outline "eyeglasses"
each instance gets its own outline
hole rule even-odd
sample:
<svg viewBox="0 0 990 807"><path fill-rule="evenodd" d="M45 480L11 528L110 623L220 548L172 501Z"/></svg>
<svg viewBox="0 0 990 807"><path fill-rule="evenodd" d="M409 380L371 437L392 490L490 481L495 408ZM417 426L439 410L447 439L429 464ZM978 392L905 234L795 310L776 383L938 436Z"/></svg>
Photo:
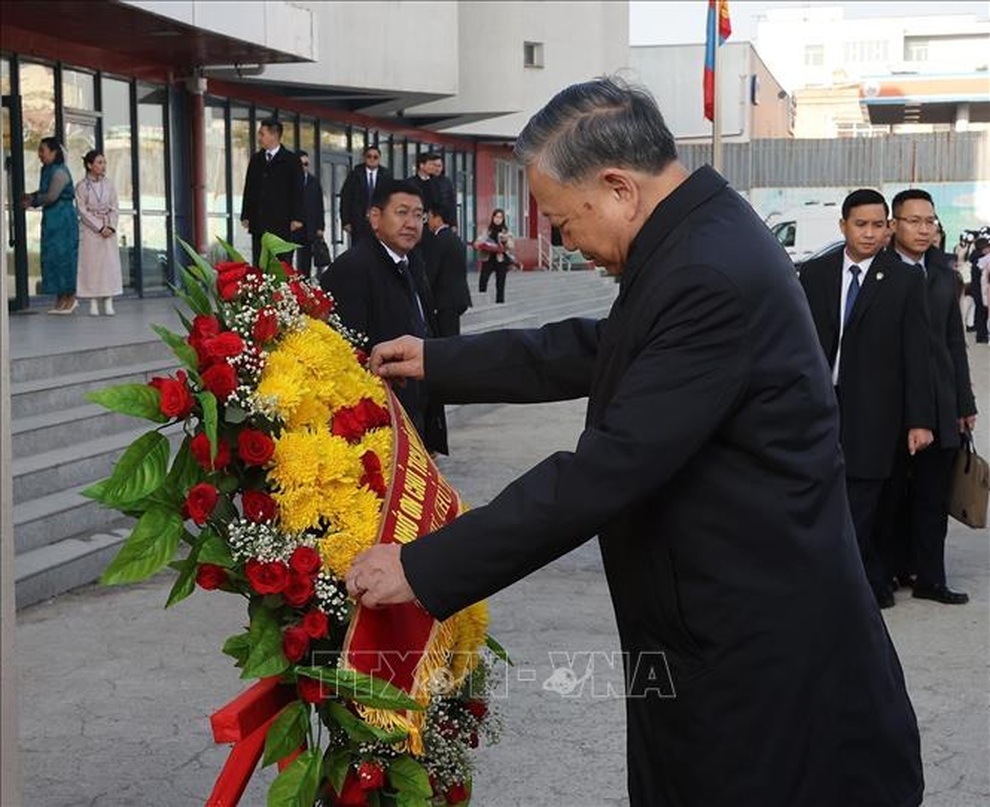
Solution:
<svg viewBox="0 0 990 807"><path fill-rule="evenodd" d="M311 164L307 161L305 161L301 163L303 168L308 168L310 165Z"/></svg>
<svg viewBox="0 0 990 807"><path fill-rule="evenodd" d="M934 228L938 226L939 222L937 218L931 217L924 218L916 216L908 217L903 217L895 216L894 218L899 221L902 221L910 227L915 228L919 228L923 225L929 228Z"/></svg>

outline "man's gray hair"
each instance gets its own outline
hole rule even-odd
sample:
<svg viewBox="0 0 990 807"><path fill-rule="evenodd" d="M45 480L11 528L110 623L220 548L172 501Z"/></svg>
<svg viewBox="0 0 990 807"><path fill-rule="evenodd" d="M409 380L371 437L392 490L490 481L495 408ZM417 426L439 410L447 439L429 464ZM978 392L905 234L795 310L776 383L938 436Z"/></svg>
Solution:
<svg viewBox="0 0 990 807"><path fill-rule="evenodd" d="M604 77L573 85L561 91L541 110L533 116L517 139L514 150L517 158L526 166L533 166L560 183L581 181L594 171L607 166L637 170L654 174L661 171L677 158L675 142L652 95L644 88L631 85L617 77Z"/></svg>

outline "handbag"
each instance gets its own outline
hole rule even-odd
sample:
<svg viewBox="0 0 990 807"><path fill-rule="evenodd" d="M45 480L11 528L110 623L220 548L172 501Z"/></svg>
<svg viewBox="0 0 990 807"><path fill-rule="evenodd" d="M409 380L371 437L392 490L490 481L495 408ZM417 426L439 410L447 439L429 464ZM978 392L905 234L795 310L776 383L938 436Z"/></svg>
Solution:
<svg viewBox="0 0 990 807"><path fill-rule="evenodd" d="M971 528L985 528L987 524L988 498L990 494L990 464L976 452L971 433L967 432L962 437L962 443L957 452L953 469L949 503L949 512L952 517Z"/></svg>
<svg viewBox="0 0 990 807"><path fill-rule="evenodd" d="M330 265L332 261L330 251L327 243L323 237L317 237L312 241L311 249L314 267L322 268Z"/></svg>

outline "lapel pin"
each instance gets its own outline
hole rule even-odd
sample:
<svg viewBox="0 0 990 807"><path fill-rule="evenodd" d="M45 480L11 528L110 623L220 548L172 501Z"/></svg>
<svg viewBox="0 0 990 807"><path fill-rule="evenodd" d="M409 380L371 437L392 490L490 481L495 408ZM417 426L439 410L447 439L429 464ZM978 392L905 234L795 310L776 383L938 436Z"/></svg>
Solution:
<svg viewBox="0 0 990 807"><path fill-rule="evenodd" d="M876 278L878 281L883 279L884 275L882 272L878 272L880 273L877 273Z"/></svg>

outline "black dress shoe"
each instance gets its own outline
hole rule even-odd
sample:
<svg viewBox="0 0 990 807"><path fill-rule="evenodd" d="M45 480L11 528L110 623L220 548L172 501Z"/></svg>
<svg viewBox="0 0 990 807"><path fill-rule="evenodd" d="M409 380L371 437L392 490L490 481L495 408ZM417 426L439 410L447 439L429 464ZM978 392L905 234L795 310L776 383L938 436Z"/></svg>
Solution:
<svg viewBox="0 0 990 807"><path fill-rule="evenodd" d="M968 603L969 599L967 593L951 591L947 586L928 586L916 585L912 595L914 598L931 600L944 604L963 604Z"/></svg>
<svg viewBox="0 0 990 807"><path fill-rule="evenodd" d="M874 594L878 605L880 609L886 609L892 607L896 604L895 598L893 592L890 588L882 588L880 589L875 589Z"/></svg>

